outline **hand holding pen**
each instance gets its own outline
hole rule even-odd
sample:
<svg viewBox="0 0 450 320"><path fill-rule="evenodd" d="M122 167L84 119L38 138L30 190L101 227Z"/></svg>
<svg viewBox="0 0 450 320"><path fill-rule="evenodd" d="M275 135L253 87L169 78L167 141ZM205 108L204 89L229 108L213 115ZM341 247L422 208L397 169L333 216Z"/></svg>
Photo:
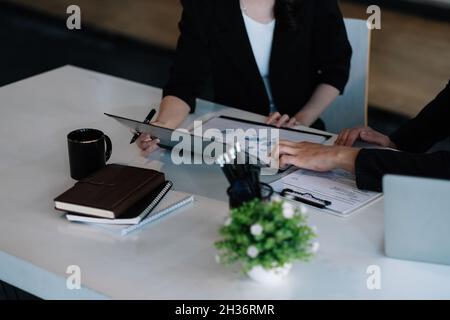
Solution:
<svg viewBox="0 0 450 320"><path fill-rule="evenodd" d="M152 109L143 122L145 124L149 124L155 115L156 114L156 110L154 109ZM136 132L130 142L130 144L131 144L135 143L138 138L139 138L141 134L140 132Z"/></svg>

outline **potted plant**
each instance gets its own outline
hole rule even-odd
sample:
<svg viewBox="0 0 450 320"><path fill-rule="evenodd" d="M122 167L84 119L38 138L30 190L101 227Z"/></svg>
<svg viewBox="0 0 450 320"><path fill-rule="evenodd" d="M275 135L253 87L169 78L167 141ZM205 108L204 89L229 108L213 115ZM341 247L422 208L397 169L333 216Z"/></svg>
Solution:
<svg viewBox="0 0 450 320"><path fill-rule="evenodd" d="M297 208L288 202L285 202L278 198L269 202L258 199L247 202L237 208L231 209L230 214L225 223L220 229L221 240L215 244L219 252L218 258L219 262L226 264L240 263L245 273L255 281L265 284L276 284L289 273L293 262L298 260L308 261L318 249L318 242L315 241L316 235L313 229L307 225L305 210Z"/></svg>

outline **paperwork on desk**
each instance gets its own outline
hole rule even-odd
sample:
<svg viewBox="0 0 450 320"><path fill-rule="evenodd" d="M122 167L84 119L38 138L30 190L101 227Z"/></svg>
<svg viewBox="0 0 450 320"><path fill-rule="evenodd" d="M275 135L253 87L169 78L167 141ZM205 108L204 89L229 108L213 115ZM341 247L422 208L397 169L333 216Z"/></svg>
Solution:
<svg viewBox="0 0 450 320"><path fill-rule="evenodd" d="M245 131L245 139L246 151L251 155L257 157L261 154L267 154L271 152L276 143L280 140L286 140L298 142L308 142L322 144L331 137L331 135L321 134L293 129L281 128L276 128L260 123L224 116L220 116L211 119L201 125L203 132L212 129L219 130L223 135L226 141L225 135L228 130L241 130ZM271 130L277 131L276 135L271 136ZM261 133L265 131L269 133L266 135Z"/></svg>
<svg viewBox="0 0 450 320"><path fill-rule="evenodd" d="M285 189L290 189L297 192L310 194L315 197L332 202L326 209L321 210L343 217L349 217L357 210L367 205L376 199L382 196L382 194L368 191L363 191L358 189L353 175L343 170L336 170L331 172L321 173L301 169L291 173L284 177L270 184L276 192L280 193Z"/></svg>

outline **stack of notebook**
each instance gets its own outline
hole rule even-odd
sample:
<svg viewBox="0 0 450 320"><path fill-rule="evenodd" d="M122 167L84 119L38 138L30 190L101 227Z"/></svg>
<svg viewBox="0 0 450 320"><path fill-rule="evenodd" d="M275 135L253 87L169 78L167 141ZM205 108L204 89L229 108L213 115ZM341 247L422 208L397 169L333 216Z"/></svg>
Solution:
<svg viewBox="0 0 450 320"><path fill-rule="evenodd" d="M114 164L105 167L89 177L76 183L73 187L59 196L54 200L56 209L67 213L68 220L73 221L89 223L128 225L136 225L151 215L153 210L169 191L173 185L170 181L166 181L163 173L157 171Z"/></svg>

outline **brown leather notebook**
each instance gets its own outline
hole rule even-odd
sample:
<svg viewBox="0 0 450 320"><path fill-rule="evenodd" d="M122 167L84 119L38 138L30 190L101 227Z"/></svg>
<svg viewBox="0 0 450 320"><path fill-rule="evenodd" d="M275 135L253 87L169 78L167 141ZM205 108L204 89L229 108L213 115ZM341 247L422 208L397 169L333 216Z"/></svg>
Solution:
<svg viewBox="0 0 450 320"><path fill-rule="evenodd" d="M113 219L118 218L144 197L165 183L165 177L163 173L153 170L120 165L116 164L110 164L87 178L76 183L75 186L62 194L55 199L55 208L58 210L71 212L89 216L107 218Z"/></svg>

